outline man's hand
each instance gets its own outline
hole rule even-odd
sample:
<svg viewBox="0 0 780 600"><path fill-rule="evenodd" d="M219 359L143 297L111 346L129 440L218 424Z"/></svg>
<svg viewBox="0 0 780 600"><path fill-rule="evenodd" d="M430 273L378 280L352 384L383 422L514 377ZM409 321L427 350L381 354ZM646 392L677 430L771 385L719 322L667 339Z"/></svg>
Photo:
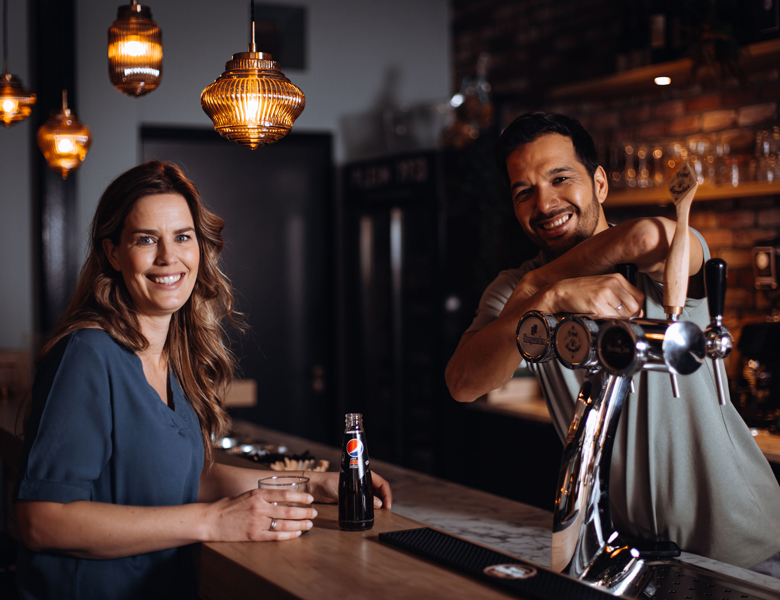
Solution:
<svg viewBox="0 0 780 600"><path fill-rule="evenodd" d="M621 275L615 274L608 274L562 280L547 286L535 293L528 294L533 288L529 285L523 285L524 279L515 289L500 316L511 311L526 300L531 300L536 310L551 314L562 312L612 317L616 316L625 317L641 316L644 295Z"/></svg>

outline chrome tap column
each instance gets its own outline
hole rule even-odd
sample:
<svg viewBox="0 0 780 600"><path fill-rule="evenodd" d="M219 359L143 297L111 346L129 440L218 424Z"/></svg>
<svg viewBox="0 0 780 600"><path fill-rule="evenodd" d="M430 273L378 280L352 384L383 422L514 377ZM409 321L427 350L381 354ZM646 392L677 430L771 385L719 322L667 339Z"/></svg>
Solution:
<svg viewBox="0 0 780 600"><path fill-rule="evenodd" d="M638 552L622 539L611 520L609 496L609 476L613 443L621 412L630 392L633 376L642 369L686 376L697 370L708 356L716 362L716 373L720 379L720 360L731 350L731 336L722 325L723 298L725 294L725 263L714 258L705 265L711 322L705 333L692 322L672 320L632 319L594 319L580 315L570 315L559 318L533 311L524 314L517 327L517 344L521 354L530 363L548 362L554 353L565 367L573 369L587 369L588 373L577 398L574 417L569 427L561 464L555 503L551 565L553 569L586 581L624 597L639 597L652 574ZM719 381L719 390L726 392Z"/></svg>

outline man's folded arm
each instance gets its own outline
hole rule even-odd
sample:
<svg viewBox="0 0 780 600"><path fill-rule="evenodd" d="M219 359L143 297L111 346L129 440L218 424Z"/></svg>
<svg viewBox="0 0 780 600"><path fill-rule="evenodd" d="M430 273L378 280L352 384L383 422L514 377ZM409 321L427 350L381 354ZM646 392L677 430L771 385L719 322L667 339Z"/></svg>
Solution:
<svg viewBox="0 0 780 600"><path fill-rule="evenodd" d="M610 228L581 242L567 253L545 265L527 274L519 286L525 289L524 295L531 295L546 285L565 279L613 272L615 265L622 263L635 263L639 271L647 274L656 281L662 281L666 257L676 228L675 222L660 217L635 219ZM689 274L694 275L700 271L703 259L703 251L697 237L689 231L690 249Z"/></svg>
<svg viewBox="0 0 780 600"><path fill-rule="evenodd" d="M445 370L445 379L451 394L458 401L469 402L502 385L511 377L521 360L515 341L517 322L526 311L534 309L552 313L567 312L613 316L639 316L643 295L621 278L612 274L617 263L634 262L640 271L659 281L663 278L663 268L676 224L665 218L648 218L629 221L611 228L580 243L564 255L524 276L515 289L498 317L479 331L465 333ZM701 244L691 232L690 273L695 274L700 271L703 255Z"/></svg>

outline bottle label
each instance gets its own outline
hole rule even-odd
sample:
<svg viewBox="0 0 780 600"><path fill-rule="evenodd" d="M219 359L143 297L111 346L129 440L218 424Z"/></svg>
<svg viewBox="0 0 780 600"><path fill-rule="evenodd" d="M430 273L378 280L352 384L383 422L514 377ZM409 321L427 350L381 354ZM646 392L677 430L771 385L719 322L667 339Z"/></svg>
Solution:
<svg viewBox="0 0 780 600"><path fill-rule="evenodd" d="M344 447L344 453L342 461L342 472L345 468L354 469L358 469L361 477L368 466L369 462L367 452L365 452L365 445L359 433L356 437L347 440Z"/></svg>
<svg viewBox="0 0 780 600"><path fill-rule="evenodd" d="M361 440L357 438L355 438L348 441L347 446L347 452L351 458L358 458L362 455L363 451L363 444Z"/></svg>

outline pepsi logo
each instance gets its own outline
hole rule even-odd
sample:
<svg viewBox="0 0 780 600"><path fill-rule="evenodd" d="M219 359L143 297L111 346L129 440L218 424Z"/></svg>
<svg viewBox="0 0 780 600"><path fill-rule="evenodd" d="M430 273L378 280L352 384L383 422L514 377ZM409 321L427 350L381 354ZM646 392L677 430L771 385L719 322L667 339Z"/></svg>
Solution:
<svg viewBox="0 0 780 600"><path fill-rule="evenodd" d="M346 448L347 452L351 457L356 458L362 455L363 451L363 444L361 440L356 438L348 441Z"/></svg>

